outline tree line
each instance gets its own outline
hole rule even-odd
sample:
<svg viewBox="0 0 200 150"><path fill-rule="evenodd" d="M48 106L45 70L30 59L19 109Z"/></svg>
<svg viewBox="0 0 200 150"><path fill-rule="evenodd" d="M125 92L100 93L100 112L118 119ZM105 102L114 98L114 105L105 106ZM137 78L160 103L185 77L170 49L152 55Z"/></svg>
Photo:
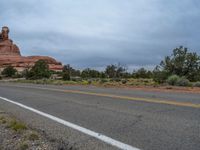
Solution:
<svg viewBox="0 0 200 150"><path fill-rule="evenodd" d="M88 68L81 70L75 69L68 64L64 66L62 72L54 72L49 70L48 65L45 61L41 60L35 63L35 65L31 69L27 69L21 74L28 79L35 79L50 78L52 74L56 74L62 77L63 80L69 80L73 77L86 78L146 78L150 78L159 83L163 83L171 80L177 80L181 79L185 81L187 80L193 82L200 81L200 56L195 52L190 52L186 47L181 46L174 49L171 55L166 57L152 70L148 70L144 68L141 68L132 72L128 72L127 67L122 65L118 64L117 65L113 64L106 66L105 71L100 71L93 69ZM17 72L13 67L9 66L2 71L2 75L9 77L15 76Z"/></svg>

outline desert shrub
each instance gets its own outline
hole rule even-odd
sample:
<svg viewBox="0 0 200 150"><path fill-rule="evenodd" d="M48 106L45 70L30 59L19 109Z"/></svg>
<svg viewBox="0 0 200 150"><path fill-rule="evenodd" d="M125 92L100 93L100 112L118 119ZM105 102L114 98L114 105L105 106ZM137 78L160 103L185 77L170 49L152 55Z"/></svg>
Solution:
<svg viewBox="0 0 200 150"><path fill-rule="evenodd" d="M184 77L182 77L178 79L176 83L177 86L189 86L190 85L190 81Z"/></svg>
<svg viewBox="0 0 200 150"><path fill-rule="evenodd" d="M88 81L86 80L82 80L81 84L84 85L88 85Z"/></svg>
<svg viewBox="0 0 200 150"><path fill-rule="evenodd" d="M126 84L127 82L127 80L122 80L122 84Z"/></svg>
<svg viewBox="0 0 200 150"><path fill-rule="evenodd" d="M121 79L119 78L113 78L109 80L112 82L121 82Z"/></svg>
<svg viewBox="0 0 200 150"><path fill-rule="evenodd" d="M192 85L195 87L200 87L200 81L199 81L195 83Z"/></svg>
<svg viewBox="0 0 200 150"><path fill-rule="evenodd" d="M28 128L25 126L25 124L15 121L17 120L12 120L8 126L8 128L10 128L14 130L14 131L18 131L25 130Z"/></svg>
<svg viewBox="0 0 200 150"><path fill-rule="evenodd" d="M34 141L39 139L39 137L37 133L31 133L28 138L29 140Z"/></svg>
<svg viewBox="0 0 200 150"><path fill-rule="evenodd" d="M172 75L168 77L167 82L169 85L176 85L177 81L181 78L180 77L176 75Z"/></svg>
<svg viewBox="0 0 200 150"><path fill-rule="evenodd" d="M110 82L114 82L114 79L112 78L111 77Z"/></svg>
<svg viewBox="0 0 200 150"><path fill-rule="evenodd" d="M15 75L17 71L14 67L10 66L6 67L2 72L2 75L5 75L7 77L11 77Z"/></svg>
<svg viewBox="0 0 200 150"><path fill-rule="evenodd" d="M22 78L24 76L22 74L17 73L11 77L15 78Z"/></svg>
<svg viewBox="0 0 200 150"><path fill-rule="evenodd" d="M101 85L103 83L105 83L109 81L106 79L101 79L100 81Z"/></svg>
<svg viewBox="0 0 200 150"><path fill-rule="evenodd" d="M167 79L167 78L169 75L169 73L165 71L161 71L157 69L154 69L153 74L153 80L158 83L164 83Z"/></svg>
<svg viewBox="0 0 200 150"><path fill-rule="evenodd" d="M72 81L77 82L78 80L74 78L71 78Z"/></svg>
<svg viewBox="0 0 200 150"><path fill-rule="evenodd" d="M121 82L121 79L119 78L112 78L111 77L110 82Z"/></svg>
<svg viewBox="0 0 200 150"><path fill-rule="evenodd" d="M31 79L35 80L38 79L49 78L51 75L51 71L50 73L49 67L46 61L44 60L38 60L35 64L31 69L31 70L26 72L26 77L27 79Z"/></svg>
<svg viewBox="0 0 200 150"><path fill-rule="evenodd" d="M62 79L65 81L69 81L70 79L70 74L67 72L63 72Z"/></svg>
<svg viewBox="0 0 200 150"><path fill-rule="evenodd" d="M78 77L71 77L71 80L75 82L81 82L82 80L82 78Z"/></svg>
<svg viewBox="0 0 200 150"><path fill-rule="evenodd" d="M144 79L148 78L152 78L152 74L153 75L151 71L149 71L144 68L142 68L138 69L138 70L133 72L132 75L132 77L137 78L144 78Z"/></svg>
<svg viewBox="0 0 200 150"><path fill-rule="evenodd" d="M92 80L88 80L88 84L92 84Z"/></svg>

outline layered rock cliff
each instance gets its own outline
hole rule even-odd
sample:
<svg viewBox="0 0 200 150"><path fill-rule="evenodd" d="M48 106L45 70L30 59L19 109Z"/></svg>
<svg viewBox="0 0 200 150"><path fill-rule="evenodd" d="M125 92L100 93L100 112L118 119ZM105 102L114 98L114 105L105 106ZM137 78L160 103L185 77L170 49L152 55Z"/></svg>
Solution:
<svg viewBox="0 0 200 150"><path fill-rule="evenodd" d="M11 66L15 67L18 71L22 71L31 67L35 64L36 61L40 60L44 60L48 63L50 70L57 71L61 71L63 67L61 63L57 61L53 58L48 56L30 56L24 57L26 56L21 56L20 51L20 50L17 45L14 44L12 40L9 39L9 28L7 27L3 27L1 32L0 35L0 71L2 71L5 67L10 66Z"/></svg>

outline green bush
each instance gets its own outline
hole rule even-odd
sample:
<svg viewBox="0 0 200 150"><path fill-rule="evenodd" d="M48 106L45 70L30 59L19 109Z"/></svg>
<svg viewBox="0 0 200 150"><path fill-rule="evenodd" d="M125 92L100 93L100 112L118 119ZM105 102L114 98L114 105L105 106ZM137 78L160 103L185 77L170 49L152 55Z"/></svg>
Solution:
<svg viewBox="0 0 200 150"><path fill-rule="evenodd" d="M121 82L121 79L119 78L113 78L109 81L114 82Z"/></svg>
<svg viewBox="0 0 200 150"><path fill-rule="evenodd" d="M32 80L40 79L49 78L51 75L51 71L49 69L48 63L44 60L38 60L35 64L31 69L30 71L27 70L25 75L27 79L34 79Z"/></svg>
<svg viewBox="0 0 200 150"><path fill-rule="evenodd" d="M169 85L176 85L177 81L181 78L180 77L176 75L172 75L168 77L167 82Z"/></svg>
<svg viewBox="0 0 200 150"><path fill-rule="evenodd" d="M106 79L101 79L100 82L102 84L108 82L108 80Z"/></svg>
<svg viewBox="0 0 200 150"><path fill-rule="evenodd" d="M11 77L15 78L22 78L24 76L22 74L17 73Z"/></svg>
<svg viewBox="0 0 200 150"><path fill-rule="evenodd" d="M167 79L167 78L169 75L169 73L165 71L161 71L156 69L153 71L153 80L158 83L161 84L159 83L164 83Z"/></svg>
<svg viewBox="0 0 200 150"><path fill-rule="evenodd" d="M122 84L126 84L127 82L127 80L122 80Z"/></svg>
<svg viewBox="0 0 200 150"><path fill-rule="evenodd" d="M82 78L78 77L70 77L71 80L75 82L81 82L82 80Z"/></svg>
<svg viewBox="0 0 200 150"><path fill-rule="evenodd" d="M121 82L121 79L119 78L112 78L111 77L110 82Z"/></svg>
<svg viewBox="0 0 200 150"><path fill-rule="evenodd" d="M88 84L92 84L92 80L88 80Z"/></svg>
<svg viewBox="0 0 200 150"><path fill-rule="evenodd" d="M190 85L190 81L184 77L181 77L181 78L177 80L176 85L179 86L189 86Z"/></svg>
<svg viewBox="0 0 200 150"><path fill-rule="evenodd" d="M6 67L2 72L2 75L5 75L7 77L11 77L15 75L17 71L14 67L10 66Z"/></svg>
<svg viewBox="0 0 200 150"><path fill-rule="evenodd" d="M200 87L200 81L199 81L195 83L192 85L195 87Z"/></svg>
<svg viewBox="0 0 200 150"><path fill-rule="evenodd" d="M62 77L64 81L69 81L70 79L70 74L68 72L64 72Z"/></svg>

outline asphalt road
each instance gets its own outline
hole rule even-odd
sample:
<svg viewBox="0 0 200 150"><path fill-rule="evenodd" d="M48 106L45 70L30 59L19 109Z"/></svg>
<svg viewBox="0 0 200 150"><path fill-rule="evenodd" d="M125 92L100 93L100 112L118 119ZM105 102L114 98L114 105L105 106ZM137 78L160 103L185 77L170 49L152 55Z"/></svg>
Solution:
<svg viewBox="0 0 200 150"><path fill-rule="evenodd" d="M55 116L83 127L102 134L122 142L144 150L200 150L200 94L165 92L156 92L122 89L89 87L83 86L58 86L42 85L7 83L0 83L0 96L7 98L44 112Z"/></svg>

